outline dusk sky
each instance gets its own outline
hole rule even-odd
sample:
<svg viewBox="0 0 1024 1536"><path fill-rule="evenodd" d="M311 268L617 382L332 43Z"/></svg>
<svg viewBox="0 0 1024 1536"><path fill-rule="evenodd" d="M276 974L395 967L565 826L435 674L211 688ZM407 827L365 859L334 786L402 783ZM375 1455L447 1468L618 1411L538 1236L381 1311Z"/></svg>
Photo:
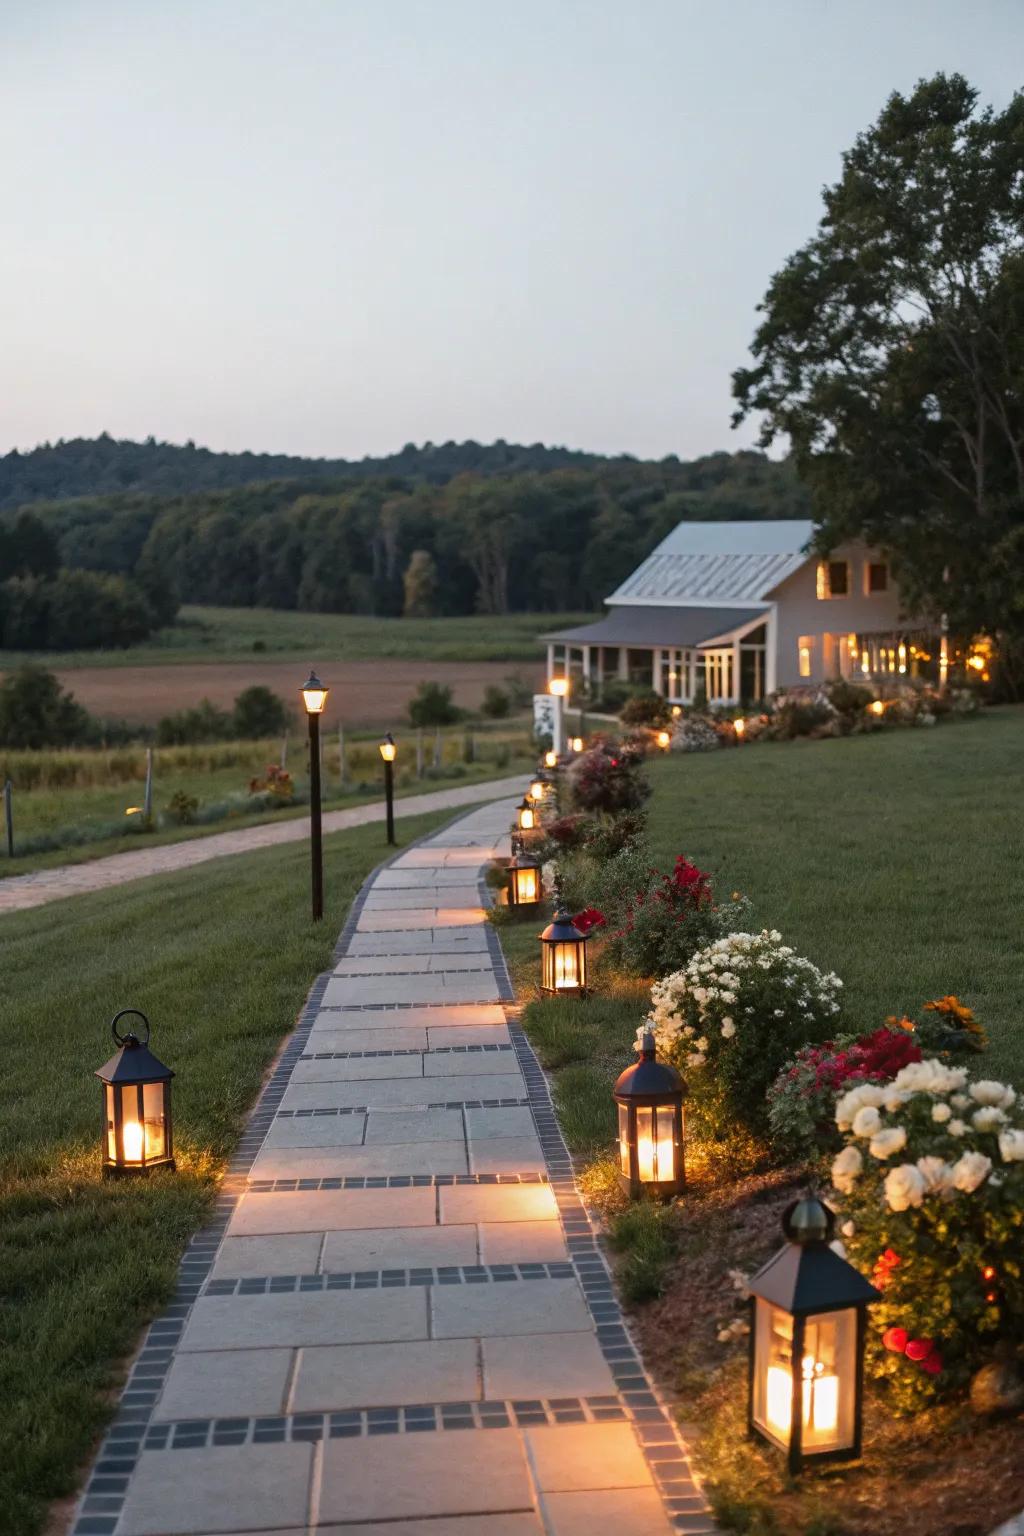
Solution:
<svg viewBox="0 0 1024 1536"><path fill-rule="evenodd" d="M771 274L818 223L821 186L838 178L841 151L876 117L888 94L940 69L962 72L998 107L1024 82L1024 4L1015 0L392 0L4 0L0 14L2 170L0 450L107 430L117 437L187 439L212 447L359 457L426 440L541 441L600 451L687 457L753 440L730 430L730 370L746 361L757 305Z"/></svg>

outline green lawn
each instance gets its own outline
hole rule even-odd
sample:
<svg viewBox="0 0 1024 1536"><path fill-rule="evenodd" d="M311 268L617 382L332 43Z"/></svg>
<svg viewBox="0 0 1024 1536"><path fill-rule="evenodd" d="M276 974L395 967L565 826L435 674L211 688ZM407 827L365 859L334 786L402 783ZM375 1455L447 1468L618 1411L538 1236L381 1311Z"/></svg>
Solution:
<svg viewBox="0 0 1024 1536"><path fill-rule="evenodd" d="M895 730L831 741L805 741L659 759L651 764L650 833L658 864L666 870L681 851L713 873L718 891L741 890L753 900L756 923L779 929L798 951L844 980L847 1017L855 1027L875 1028L891 1013L916 1013L926 999L953 992L975 1009L991 1035L985 1072L1008 1075L1024 1086L1024 968L1020 956L1024 922L1024 862L1021 851L1024 768L1024 708L1005 708L930 729Z"/></svg>
<svg viewBox="0 0 1024 1536"><path fill-rule="evenodd" d="M256 653L282 658L360 660L391 658L430 661L499 661L536 663L539 655L538 634L548 630L587 622L591 614L516 614L427 619L380 618L368 615L311 614L278 610L185 606L181 609L176 622L146 643L126 650L42 654L34 658L59 668L249 659ZM0 671L15 667L28 658L25 653L0 652Z"/></svg>
<svg viewBox="0 0 1024 1536"><path fill-rule="evenodd" d="M383 828L375 825L325 839L327 915L315 928L308 918L308 848L271 849L167 876L0 919L0 1054L0 1397L0 1526L11 1536L34 1536L45 1520L47 1501L72 1493L82 1463L110 1412L110 1392L141 1328L169 1298L181 1248L205 1216L217 1179L278 1045L291 1028L314 975L327 967L345 913L364 876L386 855ZM175 1137L180 1172L145 1182L102 1182L99 1176L100 1088L91 1073L113 1052L108 1020L129 1004L151 1016L155 1052L178 1072L174 1087ZM445 822L447 812L399 823L403 843Z"/></svg>

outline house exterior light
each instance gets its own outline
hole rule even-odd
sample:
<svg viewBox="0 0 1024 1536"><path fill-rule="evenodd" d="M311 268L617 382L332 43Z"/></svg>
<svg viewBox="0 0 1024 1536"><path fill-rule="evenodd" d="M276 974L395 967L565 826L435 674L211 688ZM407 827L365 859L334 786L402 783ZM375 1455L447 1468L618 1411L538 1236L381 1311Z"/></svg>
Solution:
<svg viewBox="0 0 1024 1536"><path fill-rule="evenodd" d="M174 1170L171 1106L171 1080L175 1073L156 1058L149 1048L150 1027L147 1017L135 1009L123 1009L114 1017L110 1028L119 1050L94 1074L100 1079L103 1091L103 1177L145 1175L158 1166ZM143 1039L134 1030L118 1031L120 1020L132 1016L142 1021L146 1031Z"/></svg>
<svg viewBox="0 0 1024 1536"><path fill-rule="evenodd" d="M573 923L570 914L563 908L559 908L551 922L539 936L541 947L541 991L553 995L582 997L586 994L587 972L586 946L590 937L580 932Z"/></svg>
<svg viewBox="0 0 1024 1536"><path fill-rule="evenodd" d="M324 686L315 673L311 670L308 680L302 687L301 692L306 713L310 716L319 716L324 712L329 694L329 689Z"/></svg>
<svg viewBox="0 0 1024 1536"><path fill-rule="evenodd" d="M582 752L584 748L583 738L579 736L570 738L569 745L571 750L574 754L578 754Z"/></svg>
<svg viewBox="0 0 1024 1536"><path fill-rule="evenodd" d="M649 1195L667 1201L682 1192L685 1180L685 1128L683 1102L687 1091L685 1082L673 1066L657 1060L654 1034L649 1031L643 1037L640 1059L621 1074L615 1084L613 1094L618 1109L620 1182L633 1200Z"/></svg>
<svg viewBox="0 0 1024 1536"><path fill-rule="evenodd" d="M567 698L569 694L569 678L564 676L550 678L548 684L548 692L553 696L560 698Z"/></svg>
<svg viewBox="0 0 1024 1536"><path fill-rule="evenodd" d="M512 859L508 866L509 881L508 888L508 905L513 908L533 907L540 903L543 898L541 865L538 861L520 853Z"/></svg>
<svg viewBox="0 0 1024 1536"><path fill-rule="evenodd" d="M748 1413L749 1429L786 1452L790 1472L796 1475L808 1461L856 1458L861 1454L863 1363L867 1308L881 1293L830 1246L834 1231L834 1213L812 1194L788 1206L781 1223L787 1243L749 1282L751 1314Z"/></svg>

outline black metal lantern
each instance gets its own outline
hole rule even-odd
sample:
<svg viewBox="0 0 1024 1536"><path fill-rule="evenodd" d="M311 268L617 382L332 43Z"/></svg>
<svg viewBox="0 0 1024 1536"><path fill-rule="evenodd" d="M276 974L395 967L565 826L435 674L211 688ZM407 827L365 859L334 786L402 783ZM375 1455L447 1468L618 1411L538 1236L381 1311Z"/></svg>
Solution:
<svg viewBox="0 0 1024 1536"><path fill-rule="evenodd" d="M861 1454L863 1363L867 1308L881 1293L830 1246L834 1231L834 1213L812 1194L790 1204L781 1221L787 1244L750 1280L751 1312L748 1417L749 1427L787 1453L790 1472L796 1475L807 1461L856 1458Z"/></svg>
<svg viewBox="0 0 1024 1536"><path fill-rule="evenodd" d="M685 1181L684 1151L685 1131L683 1102L687 1091L683 1078L671 1064L657 1061L654 1035L649 1030L643 1037L640 1059L621 1074L615 1084L613 1094L618 1108L620 1171L620 1182L634 1200L647 1194L666 1201L682 1192Z"/></svg>
<svg viewBox="0 0 1024 1536"><path fill-rule="evenodd" d="M171 1108L171 1079L176 1075L149 1050L150 1025L145 1015L134 1009L123 1009L112 1020L111 1031L119 1049L96 1074L103 1085L103 1173L106 1178L146 1173L156 1167L174 1168ZM118 1023L129 1015L139 1019L145 1027L145 1037L141 1039L135 1031L119 1032Z"/></svg>
<svg viewBox="0 0 1024 1536"><path fill-rule="evenodd" d="M518 854L509 862L508 905L512 908L534 907L543 900L542 874L540 862L524 854Z"/></svg>
<svg viewBox="0 0 1024 1536"><path fill-rule="evenodd" d="M525 796L516 810L515 830L519 832L532 832L538 827L538 813L536 805L529 796Z"/></svg>
<svg viewBox="0 0 1024 1536"><path fill-rule="evenodd" d="M560 908L555 914L552 921L539 936L541 947L541 991L562 996L584 996L586 992L587 972L586 946L590 936L580 932L573 923L569 912Z"/></svg>

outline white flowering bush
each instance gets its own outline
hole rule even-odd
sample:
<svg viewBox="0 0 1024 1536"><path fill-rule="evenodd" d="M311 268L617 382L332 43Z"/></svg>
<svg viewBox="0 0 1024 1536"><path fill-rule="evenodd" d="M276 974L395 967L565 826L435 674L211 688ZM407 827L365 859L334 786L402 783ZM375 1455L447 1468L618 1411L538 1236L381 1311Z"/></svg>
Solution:
<svg viewBox="0 0 1024 1536"><path fill-rule="evenodd" d="M989 1079L971 1080L965 1068L951 1067L936 1059L907 1064L889 1084L863 1083L843 1094L836 1103L836 1124L845 1141L831 1166L848 1254L883 1292L883 1301L871 1310L868 1360L873 1372L890 1383L895 1405L909 1410L932 1398L960 1390L1003 1339L1019 1343L1024 1334L1024 1133L1021 1105L1013 1087Z"/></svg>
<svg viewBox="0 0 1024 1536"><path fill-rule="evenodd" d="M685 968L655 983L651 991L652 1006L646 1027L653 1027L661 1054L676 1064L688 1082L691 1108L699 1131L722 1141L730 1141L741 1128L760 1139L767 1132L766 1090L781 1068L801 1046L832 1034L840 1008L841 980L823 972L784 943L778 930L765 930L758 934L739 932L720 938L698 951Z"/></svg>

